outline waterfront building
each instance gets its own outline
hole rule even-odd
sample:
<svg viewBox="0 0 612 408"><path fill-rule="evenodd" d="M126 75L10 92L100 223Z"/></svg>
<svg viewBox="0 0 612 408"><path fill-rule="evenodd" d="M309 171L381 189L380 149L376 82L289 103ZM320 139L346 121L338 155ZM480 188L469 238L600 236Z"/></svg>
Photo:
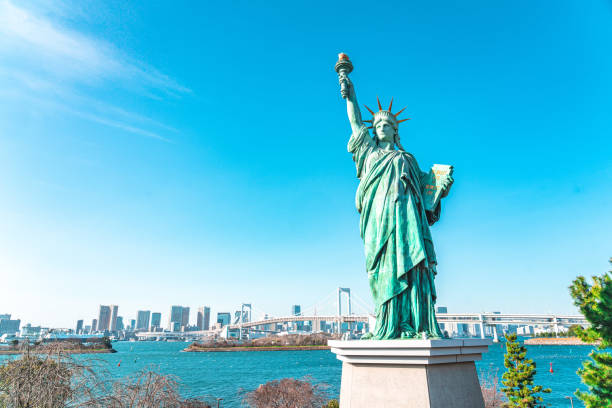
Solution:
<svg viewBox="0 0 612 408"><path fill-rule="evenodd" d="M301 314L301 306L299 305L292 305L291 310L291 315L294 316L300 316ZM292 330L296 330L300 331L303 330L304 325L303 322L292 322L290 325Z"/></svg>
<svg viewBox="0 0 612 408"><path fill-rule="evenodd" d="M123 317L121 316L117 316L117 320L116 327L117 331L121 331L124 330L125 327L124 326Z"/></svg>
<svg viewBox="0 0 612 408"><path fill-rule="evenodd" d="M182 309L181 326L185 327L186 328L189 324L189 320L190 308L188 307L183 307Z"/></svg>
<svg viewBox="0 0 612 408"><path fill-rule="evenodd" d="M231 314L228 312L218 312L216 322L222 327L229 325L231 320Z"/></svg>
<svg viewBox="0 0 612 408"><path fill-rule="evenodd" d="M161 313L155 312L151 314L151 331L156 331L160 329L161 327Z"/></svg>
<svg viewBox="0 0 612 408"><path fill-rule="evenodd" d="M98 324L97 326L98 320L96 319L92 319L91 330L92 333L97 331L98 329Z"/></svg>
<svg viewBox="0 0 612 408"><path fill-rule="evenodd" d="M197 320L196 324L197 330L209 330L210 322L210 307L205 306L198 308L197 316Z"/></svg>
<svg viewBox="0 0 612 408"><path fill-rule="evenodd" d="M84 334L91 334L91 325L85 325L84 328Z"/></svg>
<svg viewBox="0 0 612 408"><path fill-rule="evenodd" d="M11 335L15 334L19 332L20 323L20 319L11 319L11 314L4 314L0 316L0 335L7 334L11 334Z"/></svg>
<svg viewBox="0 0 612 408"><path fill-rule="evenodd" d="M110 327L110 331L112 332L116 332L117 330L118 305L110 305L111 312Z"/></svg>
<svg viewBox="0 0 612 408"><path fill-rule="evenodd" d="M134 331L136 326L136 321L135 319L131 319L130 322L130 327L132 331Z"/></svg>
<svg viewBox="0 0 612 408"><path fill-rule="evenodd" d="M100 305L99 310L99 314L98 321L97 330L101 332L104 331L108 331L110 327L111 311L110 307L106 305Z"/></svg>
<svg viewBox="0 0 612 408"><path fill-rule="evenodd" d="M75 332L77 334L81 334L81 333L83 330L83 320L77 320L77 322Z"/></svg>
<svg viewBox="0 0 612 408"><path fill-rule="evenodd" d="M41 326L33 326L32 327L30 323L27 324L21 328L20 334L22 337L31 338L37 338L42 334L43 330Z"/></svg>
<svg viewBox="0 0 612 408"><path fill-rule="evenodd" d="M300 316L301 314L301 306L299 305L292 305L291 310L291 315L294 316Z"/></svg>
<svg viewBox="0 0 612 408"><path fill-rule="evenodd" d="M151 312L148 310L144 311L138 311L137 313L137 317L136 330L141 330L148 331L149 329L150 316Z"/></svg>
<svg viewBox="0 0 612 408"><path fill-rule="evenodd" d="M455 327L452 323L439 323L440 330L444 333L445 332L450 335L454 331ZM443 306L438 306L436 309L436 313L444 313L444 314L448 313L448 311L447 307Z"/></svg>
<svg viewBox="0 0 612 408"><path fill-rule="evenodd" d="M183 308L182 306L178 306L174 305L176 306L171 306L170 314L169 315L168 330L173 331L174 331L175 323L179 323L179 330L177 331L180 331L180 326L182 325L183 317Z"/></svg>

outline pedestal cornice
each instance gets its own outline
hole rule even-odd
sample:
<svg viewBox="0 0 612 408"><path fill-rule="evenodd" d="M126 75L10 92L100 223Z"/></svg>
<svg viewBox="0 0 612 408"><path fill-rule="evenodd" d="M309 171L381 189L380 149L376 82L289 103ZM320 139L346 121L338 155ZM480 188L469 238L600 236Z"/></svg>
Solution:
<svg viewBox="0 0 612 408"><path fill-rule="evenodd" d="M492 341L488 339L442 339L420 340L407 339L405 340L360 340L344 341L332 340L328 341L331 351L336 354L338 359L344 362L352 364L369 364L378 365L382 364L397 365L426 365L476 361L481 359L482 353L487 352Z"/></svg>

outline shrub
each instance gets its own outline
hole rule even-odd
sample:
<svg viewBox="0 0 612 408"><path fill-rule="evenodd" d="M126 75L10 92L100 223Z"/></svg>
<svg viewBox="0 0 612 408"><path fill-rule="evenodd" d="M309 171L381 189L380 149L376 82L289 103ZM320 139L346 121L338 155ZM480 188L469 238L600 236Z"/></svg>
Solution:
<svg viewBox="0 0 612 408"><path fill-rule="evenodd" d="M271 381L265 384L260 385L256 390L246 393L243 401L249 406L253 408L321 408L325 403L327 399L325 390L327 386L323 384L313 385L309 378L302 380L298 380L289 378L279 380Z"/></svg>
<svg viewBox="0 0 612 408"><path fill-rule="evenodd" d="M338 400L334 399L331 399L324 408L339 408L339 404Z"/></svg>
<svg viewBox="0 0 612 408"><path fill-rule="evenodd" d="M504 395L499 388L499 380L497 374L493 374L489 372L487 375L480 379L480 385L483 398L485 404L485 408L502 408L504 400Z"/></svg>
<svg viewBox="0 0 612 408"><path fill-rule="evenodd" d="M129 407L148 408L210 408L212 404L200 399L183 400L178 393L178 382L174 377L160 374L152 369L147 369L125 379L117 381L111 381L106 370L95 360L74 359L64 351L61 345L36 347L37 354L31 353L29 349L19 358L6 361L0 366L0 408L125 408Z"/></svg>

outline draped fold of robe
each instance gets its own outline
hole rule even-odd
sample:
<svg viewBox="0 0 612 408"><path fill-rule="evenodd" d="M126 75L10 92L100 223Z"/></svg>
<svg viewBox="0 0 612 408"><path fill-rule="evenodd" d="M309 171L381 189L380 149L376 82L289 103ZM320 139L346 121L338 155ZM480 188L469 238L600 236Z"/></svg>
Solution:
<svg viewBox="0 0 612 408"><path fill-rule="evenodd" d="M366 265L371 292L375 303L376 323L372 338L381 339L413 338L425 335L429 338L443 337L435 316L434 308L436 296L434 282L436 259L429 227L439 219L440 205L433 211L426 211L423 204L423 180L426 174L420 170L414 157L406 151L380 149L363 126L358 133L352 134L348 144L348 150L353 156L360 181L356 196L356 207L360 214L360 230L365 248Z"/></svg>

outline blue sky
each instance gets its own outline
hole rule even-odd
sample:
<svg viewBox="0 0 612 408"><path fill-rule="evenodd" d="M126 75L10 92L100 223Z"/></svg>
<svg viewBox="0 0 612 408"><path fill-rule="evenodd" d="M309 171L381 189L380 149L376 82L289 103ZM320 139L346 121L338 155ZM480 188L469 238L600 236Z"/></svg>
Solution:
<svg viewBox="0 0 612 408"><path fill-rule="evenodd" d="M457 312L491 311L575 313L567 288L577 274L603 274L612 248L612 148L611 135L612 55L612 3L603 1L400 2L396 3L272 2L77 2L0 0L0 309L33 324L73 326L77 318L93 319L99 304L119 303L121 316L133 319L137 308L163 312L165 321L170 304L211 305L214 312L234 310L241 302L251 302L257 313L286 314L294 303L329 311L329 294L338 286L348 287L367 303L369 296L354 196L358 181L346 146L350 130L333 67L339 51L347 52L356 67L351 76L361 104L374 105L377 94L385 104L392 97L412 120L401 125L402 143L425 169L436 163L454 164L456 181L443 206L442 219L432 229L438 255L438 304Z"/></svg>

